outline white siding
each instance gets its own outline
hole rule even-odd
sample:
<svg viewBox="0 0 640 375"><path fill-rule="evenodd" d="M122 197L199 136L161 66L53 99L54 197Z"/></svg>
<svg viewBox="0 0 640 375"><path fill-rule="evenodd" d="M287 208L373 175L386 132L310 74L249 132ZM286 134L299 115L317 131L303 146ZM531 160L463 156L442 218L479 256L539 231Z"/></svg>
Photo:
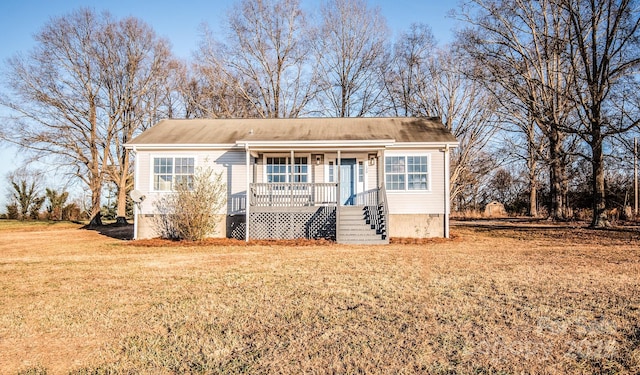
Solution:
<svg viewBox="0 0 640 375"><path fill-rule="evenodd" d="M436 149L428 150L400 150L386 151L384 156L429 155L430 190L422 192L406 191L391 191L387 190L387 196L389 204L389 214L440 214L444 213L444 188L445 184L444 167L444 153Z"/></svg>
<svg viewBox="0 0 640 375"><path fill-rule="evenodd" d="M212 167L216 170L221 170L223 173L223 180L227 185L227 213L232 214L243 213L246 206L247 171L246 168L246 152L238 150L217 153L216 156L211 158L213 163ZM252 157L249 163L253 163Z"/></svg>
<svg viewBox="0 0 640 375"><path fill-rule="evenodd" d="M245 154L244 150L179 151L173 152L162 150L156 151L138 151L136 156L137 172L135 188L143 193L147 197L141 205L141 214L152 214L156 212L153 203L162 193L152 191L152 161L154 156L192 156L196 158L196 167L212 167L214 171L223 173L223 179L228 185L228 197L227 214L243 213L245 207L246 193L246 181ZM412 154L429 155L430 190L425 192L402 191L387 191L390 214L444 214L444 188L445 184L444 167L444 153L437 149L421 150L410 149L404 150L385 150L385 156L398 156ZM354 158L364 161L366 174L366 189L372 189L378 185L377 171L378 165L368 165L366 154L357 154L344 152L342 158ZM326 165L338 156L334 153L325 153L322 165L316 166L315 161L310 160L311 181L318 182L326 182ZM257 165L256 172L258 182L264 181L264 165ZM383 181L385 176L381 176L379 181ZM255 158L251 158L252 166ZM310 155L295 154L309 157Z"/></svg>
<svg viewBox="0 0 640 375"><path fill-rule="evenodd" d="M262 153L259 158L257 160L257 164L255 170L256 174L256 178L254 182L260 183L265 182L266 178L265 173L265 161L263 158Z"/></svg>
<svg viewBox="0 0 640 375"><path fill-rule="evenodd" d="M310 181L310 182L317 183L321 183L325 182L325 168L326 168L325 164L327 164L326 158L323 157L323 163L316 165L314 160L313 163L314 163L312 167L313 175Z"/></svg>
<svg viewBox="0 0 640 375"><path fill-rule="evenodd" d="M368 159L367 161L365 158L364 162L365 168L366 190L374 189L378 187L378 180L377 175L378 167L377 163L373 165L369 165Z"/></svg>
<svg viewBox="0 0 640 375"><path fill-rule="evenodd" d="M135 162L138 175L134 176L135 180L135 189L139 190L147 194L151 189L150 183L152 179L151 175L152 169L150 158L150 153L146 152L138 152L135 157Z"/></svg>
<svg viewBox="0 0 640 375"><path fill-rule="evenodd" d="M138 151L136 157L138 172L134 187L146 196L140 207L140 213L144 215L157 213L153 203L167 192L153 192L153 157L195 157L195 169L210 167L214 173L222 173L222 179L227 187L227 208L221 214L232 214L244 211L246 195L246 177L245 152L241 150L224 150L194 151L190 152L178 151L174 152L162 150L163 151Z"/></svg>

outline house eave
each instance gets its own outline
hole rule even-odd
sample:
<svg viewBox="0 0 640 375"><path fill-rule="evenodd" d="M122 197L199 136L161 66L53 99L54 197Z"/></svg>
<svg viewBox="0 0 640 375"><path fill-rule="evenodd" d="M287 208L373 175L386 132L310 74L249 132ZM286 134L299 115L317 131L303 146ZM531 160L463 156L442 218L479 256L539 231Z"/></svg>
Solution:
<svg viewBox="0 0 640 375"><path fill-rule="evenodd" d="M391 148L455 148L459 147L459 142L414 142L394 143Z"/></svg>
<svg viewBox="0 0 640 375"><path fill-rule="evenodd" d="M125 144L125 149L136 150L195 150L212 149L216 150L225 149L239 149L245 147L240 147L236 144Z"/></svg>
<svg viewBox="0 0 640 375"><path fill-rule="evenodd" d="M244 150L249 149L255 151L277 151L288 150L321 151L348 150L357 151L363 151L389 149L420 148L452 148L459 147L459 142L396 142L391 139L385 139L381 140L363 140L341 141L259 141L238 140L235 144L130 144L125 144L126 149L137 151L142 150L175 150L179 151L186 150Z"/></svg>
<svg viewBox="0 0 640 375"><path fill-rule="evenodd" d="M236 145L254 150L299 150L305 150L316 149L320 150L355 149L371 149L376 148L380 149L391 146L396 142L392 139L384 139L380 140L346 140L300 141L265 141L237 140Z"/></svg>

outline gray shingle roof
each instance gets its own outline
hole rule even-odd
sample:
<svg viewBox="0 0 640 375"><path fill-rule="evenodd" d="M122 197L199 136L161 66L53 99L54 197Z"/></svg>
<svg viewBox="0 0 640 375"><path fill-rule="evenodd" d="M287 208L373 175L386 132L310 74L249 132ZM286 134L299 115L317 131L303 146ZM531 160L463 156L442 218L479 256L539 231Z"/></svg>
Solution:
<svg viewBox="0 0 640 375"><path fill-rule="evenodd" d="M455 143L456 139L444 126L438 118L294 118L289 119L169 119L161 121L138 136L127 144L132 145L215 145L234 144L239 141L273 142L320 141L360 141L393 140L397 143L416 142Z"/></svg>

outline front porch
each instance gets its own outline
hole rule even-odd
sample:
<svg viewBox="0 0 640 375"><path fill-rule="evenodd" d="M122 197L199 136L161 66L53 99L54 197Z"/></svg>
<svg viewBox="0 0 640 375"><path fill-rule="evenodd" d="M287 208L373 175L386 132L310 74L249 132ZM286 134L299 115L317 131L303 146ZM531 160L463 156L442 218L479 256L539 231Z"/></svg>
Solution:
<svg viewBox="0 0 640 375"><path fill-rule="evenodd" d="M298 238L335 240L340 243L367 244L388 244L387 223L388 213L384 186L340 198L340 183L250 183L248 225L249 239L293 239Z"/></svg>
<svg viewBox="0 0 640 375"><path fill-rule="evenodd" d="M384 155L388 140L381 140L352 145L319 145L315 143L302 144L295 148L289 143L285 145L257 142L242 143L245 150L247 173L247 198L245 214L245 239L293 239L298 238L334 240L341 243L356 243L377 244L388 243L388 208L384 183Z"/></svg>

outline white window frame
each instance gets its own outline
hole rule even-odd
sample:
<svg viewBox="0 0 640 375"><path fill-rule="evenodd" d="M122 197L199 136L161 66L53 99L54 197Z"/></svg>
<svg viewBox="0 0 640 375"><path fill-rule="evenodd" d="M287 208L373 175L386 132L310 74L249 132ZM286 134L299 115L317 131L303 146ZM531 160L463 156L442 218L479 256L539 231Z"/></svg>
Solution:
<svg viewBox="0 0 640 375"><path fill-rule="evenodd" d="M325 177L325 181L328 183L332 183L336 182L336 165L335 161L331 160L328 160L326 164Z"/></svg>
<svg viewBox="0 0 640 375"><path fill-rule="evenodd" d="M268 169L270 164L268 163L268 159L284 159L285 163L284 163L284 173L279 172L275 174L277 176L283 176L285 181L278 181L273 183L286 183L290 178L289 157L285 156L269 156L265 157L264 172L265 182L270 183L269 179L270 177ZM283 164L272 164L280 166ZM272 170L271 175L273 176L274 174Z"/></svg>
<svg viewBox="0 0 640 375"><path fill-rule="evenodd" d="M195 175L198 165L198 160L196 156L191 154L152 154L150 160L150 191L155 192L173 192L176 177L175 168L175 159L193 159L193 165L194 171L193 175ZM156 175L155 170L155 163L156 159L172 159L172 166L170 188L168 189L156 189L155 179ZM185 175L184 173L179 175Z"/></svg>
<svg viewBox="0 0 640 375"><path fill-rule="evenodd" d="M295 154L293 162L294 163L296 158L306 158L306 164L291 164L291 158L290 154L263 154L263 183L269 183L268 164L268 158L286 158L286 174L284 182L276 182L279 183L291 183L291 172L294 167L294 176L299 176L306 175L306 182L293 182L296 183L310 183L312 179L312 175L311 168L312 170L311 158L310 154ZM295 173L295 167L297 165L306 166L306 173Z"/></svg>
<svg viewBox="0 0 640 375"><path fill-rule="evenodd" d="M420 193L431 192L432 190L431 175L432 177L431 154L429 153L408 152L398 153L393 153L387 152L384 156L384 181L387 192L394 193ZM427 169L426 174L426 182L427 186L426 189L409 189L409 176L413 174L423 174L421 173L413 173L409 172L408 163L408 157L426 157L426 165ZM404 172L400 175L404 176L404 189L391 189L388 183L387 176L388 175L387 168L388 164L386 159L391 157L395 157L404 158ZM395 175L400 173L390 173Z"/></svg>

